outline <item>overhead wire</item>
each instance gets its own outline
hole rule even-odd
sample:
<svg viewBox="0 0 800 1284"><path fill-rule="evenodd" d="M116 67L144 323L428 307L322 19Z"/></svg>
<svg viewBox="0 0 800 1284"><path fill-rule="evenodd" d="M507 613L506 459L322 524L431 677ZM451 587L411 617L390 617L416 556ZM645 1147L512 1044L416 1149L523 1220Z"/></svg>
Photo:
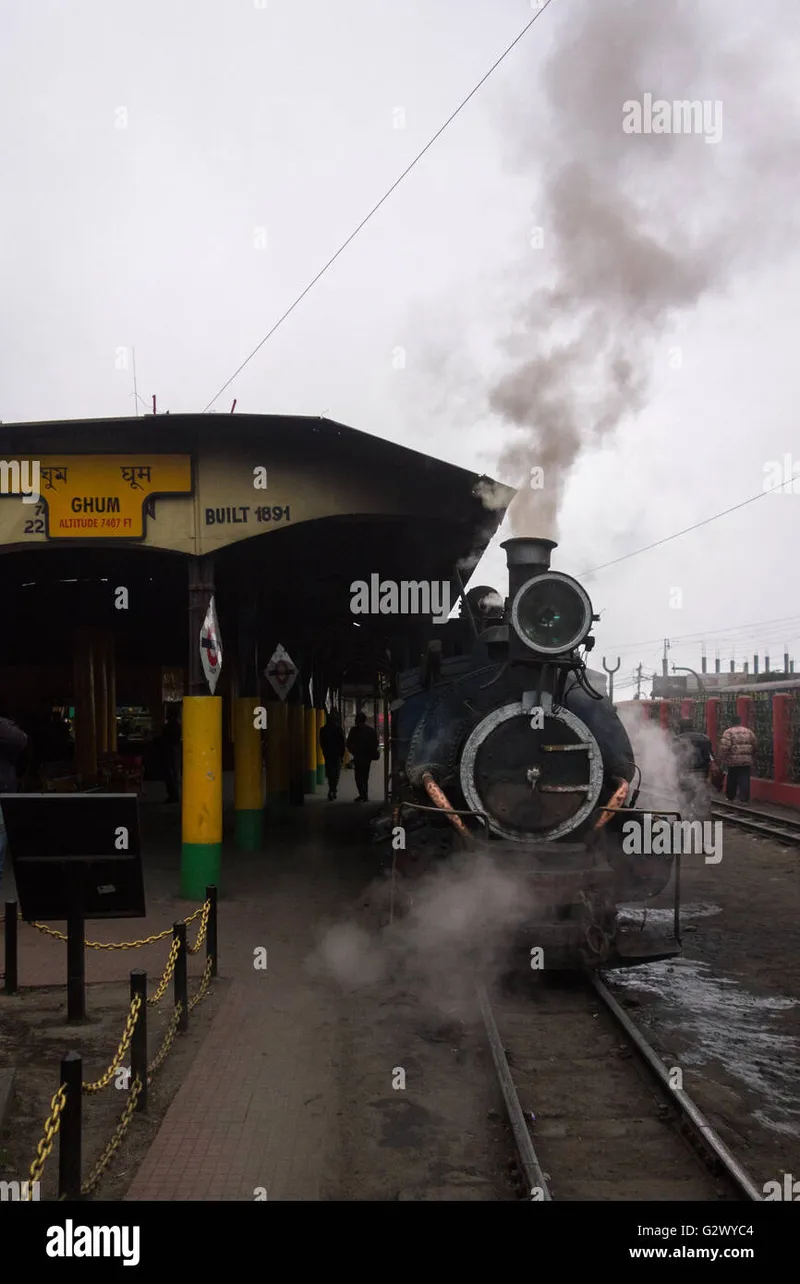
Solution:
<svg viewBox="0 0 800 1284"><path fill-rule="evenodd" d="M734 626L726 626L720 630L707 629L681 635L669 634L669 643L693 641L701 642L706 639L720 638L720 645L727 639L736 641L734 634L739 630L760 630L770 625L784 624L791 628L795 624L800 622L800 616L795 615L786 617L777 617L771 620L756 621ZM663 638L655 638L620 644L605 644L606 651L624 652L625 650L636 649L656 643L663 642ZM741 643L748 634L743 634L742 638L738 639ZM783 633L779 630L773 637ZM790 642L793 638L782 639Z"/></svg>
<svg viewBox="0 0 800 1284"><path fill-rule="evenodd" d="M305 288L279 318L250 354L239 366L204 408L202 413L206 413L215 402L256 355L372 218L412 170L532 27L553 1L541 0L540 6L533 17L500 55L481 79L460 103L411 162Z"/></svg>
<svg viewBox="0 0 800 1284"><path fill-rule="evenodd" d="M787 484L784 480L779 486L763 489L757 494L712 516L702 520L690 526L636 550L596 567L585 570L581 573L583 577L591 575L670 542L686 534L694 531L744 507L762 498L766 495L782 490Z"/></svg>

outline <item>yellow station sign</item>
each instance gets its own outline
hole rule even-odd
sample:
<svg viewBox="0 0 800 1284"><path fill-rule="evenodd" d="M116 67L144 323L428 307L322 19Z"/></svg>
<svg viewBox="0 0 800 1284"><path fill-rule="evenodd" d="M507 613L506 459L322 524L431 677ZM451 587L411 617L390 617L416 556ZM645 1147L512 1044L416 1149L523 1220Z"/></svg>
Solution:
<svg viewBox="0 0 800 1284"><path fill-rule="evenodd" d="M155 515L153 501L159 496L192 495L192 471L190 455L142 455L51 456L38 459L39 501L26 515L34 526L34 533L45 534L50 540L100 538L144 539L147 514Z"/></svg>
<svg viewBox="0 0 800 1284"><path fill-rule="evenodd" d="M200 556L301 523L362 513L404 516L408 512L408 490L403 481L387 477L376 491L373 479L354 469L331 473L329 464L312 453L298 459L286 445L266 456L260 447L231 445L198 448L194 455L165 453L95 454L48 453L0 460L0 549L29 547L55 542L138 542L147 547Z"/></svg>

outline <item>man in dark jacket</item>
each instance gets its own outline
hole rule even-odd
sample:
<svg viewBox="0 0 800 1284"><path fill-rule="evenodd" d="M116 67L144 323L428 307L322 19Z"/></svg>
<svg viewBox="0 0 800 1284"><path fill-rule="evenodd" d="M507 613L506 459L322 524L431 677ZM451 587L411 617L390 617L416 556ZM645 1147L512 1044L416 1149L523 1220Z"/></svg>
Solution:
<svg viewBox="0 0 800 1284"><path fill-rule="evenodd" d="M353 758L355 779L358 792L357 801L368 801L368 787L371 764L379 758L377 734L367 722L366 715L362 712L357 715L355 726L349 732L346 746Z"/></svg>
<svg viewBox="0 0 800 1284"><path fill-rule="evenodd" d="M325 762L325 770L329 785L328 800L332 801L336 799L339 779L345 751L345 741L338 712L332 709L328 712L325 725L321 729L319 735L320 744Z"/></svg>
<svg viewBox="0 0 800 1284"><path fill-rule="evenodd" d="M690 719L681 719L678 737L676 741L681 788L694 819L707 819L710 815L710 807L707 786L708 774L714 758L710 739L703 733L696 730Z"/></svg>
<svg viewBox="0 0 800 1284"><path fill-rule="evenodd" d="M27 747L29 737L10 719L0 718L0 793L17 793L18 785L16 763ZM5 827L0 808L0 879L2 875L7 840Z"/></svg>

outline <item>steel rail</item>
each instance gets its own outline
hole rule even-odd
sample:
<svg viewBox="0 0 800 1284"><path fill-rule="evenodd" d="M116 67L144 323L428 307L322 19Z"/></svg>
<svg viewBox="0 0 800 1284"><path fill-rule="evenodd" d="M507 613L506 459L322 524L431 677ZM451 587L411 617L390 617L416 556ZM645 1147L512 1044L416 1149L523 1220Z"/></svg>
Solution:
<svg viewBox="0 0 800 1284"><path fill-rule="evenodd" d="M671 1084L666 1066L614 998L603 982L594 973L586 972L586 978L604 1005L622 1028L670 1097L676 1101L683 1115L693 1131L721 1164L736 1186L749 1201L763 1202L763 1195L744 1168L733 1156L701 1111L683 1089L674 1088Z"/></svg>
<svg viewBox="0 0 800 1284"><path fill-rule="evenodd" d="M712 816L757 834L762 834L773 839L781 839L788 842L800 844L800 820L786 819L764 812L742 808L730 803L713 801L711 810ZM762 818L771 822L769 825L756 818Z"/></svg>
<svg viewBox="0 0 800 1284"><path fill-rule="evenodd" d="M489 999L484 986L479 984L477 988L477 995L506 1109L529 1192L536 1188L541 1189L543 1201L552 1201L552 1196L535 1152L506 1056L504 1048L494 1017Z"/></svg>
<svg viewBox="0 0 800 1284"><path fill-rule="evenodd" d="M714 805L729 809L743 815L750 816L775 822L777 824L785 824L791 827L800 827L800 812L795 816L777 814L765 811L747 804L736 803L724 797L714 800Z"/></svg>

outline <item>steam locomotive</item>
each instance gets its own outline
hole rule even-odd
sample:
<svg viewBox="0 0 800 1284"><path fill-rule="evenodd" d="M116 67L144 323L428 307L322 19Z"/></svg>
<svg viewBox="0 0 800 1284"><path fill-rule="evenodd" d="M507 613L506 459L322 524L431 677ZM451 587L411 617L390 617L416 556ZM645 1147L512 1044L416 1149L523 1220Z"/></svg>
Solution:
<svg viewBox="0 0 800 1284"><path fill-rule="evenodd" d="M609 698L594 688L585 657L595 644L589 633L597 617L585 589L571 576L549 569L554 540L518 538L505 541L510 593L506 602L490 589L471 590L462 605L460 653L443 657L441 639L431 641L419 667L399 675L392 722L394 772L391 815L377 819L378 839L401 833L406 846L394 856L403 873L410 877L458 850L485 852L498 866L519 871L530 897L532 919L524 926L531 945L540 947L543 969L628 966L680 954L678 856L630 852L631 822L642 831L647 813L636 808L641 778L629 738ZM664 891L674 877L674 916L671 928L654 932L643 924L644 901ZM619 906L635 907L633 922L620 921Z"/></svg>

